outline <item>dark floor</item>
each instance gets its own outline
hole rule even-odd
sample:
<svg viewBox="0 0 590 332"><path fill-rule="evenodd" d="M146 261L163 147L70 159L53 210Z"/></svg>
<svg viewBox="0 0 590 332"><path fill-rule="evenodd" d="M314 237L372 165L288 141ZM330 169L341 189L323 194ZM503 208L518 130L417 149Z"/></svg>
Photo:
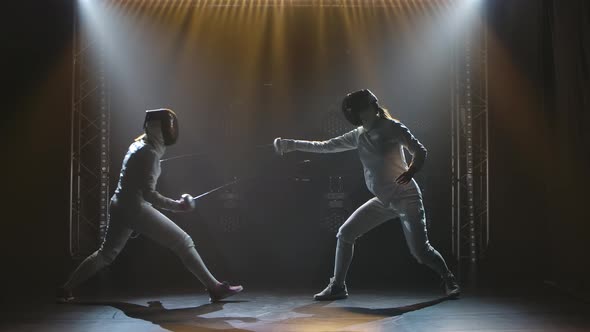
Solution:
<svg viewBox="0 0 590 332"><path fill-rule="evenodd" d="M436 292L351 290L351 297L347 300L325 303L314 302L310 299L311 291L260 291L248 290L231 301L209 305L207 296L203 293L168 292L160 295L152 294L104 295L81 298L77 304L58 305L50 303L49 299L30 303L9 305L2 309L2 320L0 327L3 331L248 331L590 331L590 305L550 290L532 293L528 291L481 292L468 292L460 300L443 300Z"/></svg>

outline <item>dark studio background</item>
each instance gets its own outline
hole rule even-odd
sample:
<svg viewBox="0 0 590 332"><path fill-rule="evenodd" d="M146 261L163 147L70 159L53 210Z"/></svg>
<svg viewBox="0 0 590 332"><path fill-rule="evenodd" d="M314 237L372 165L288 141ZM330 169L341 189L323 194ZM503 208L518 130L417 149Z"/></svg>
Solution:
<svg viewBox="0 0 590 332"><path fill-rule="evenodd" d="M589 187L590 143L589 125L590 85L590 5L583 1L495 1L488 1L490 36L490 181L492 240L487 256L482 262L481 278L492 284L538 284L547 280L588 300L590 296L586 242L590 233L585 188ZM312 97L305 88L311 80L297 67L306 65L293 60L293 94L300 97L288 101L270 98L277 87L260 84L269 81L263 72L259 78L260 91L254 99L225 104L217 86L202 87L188 100L167 106L184 111L198 102L205 113L180 112L182 140L193 142L170 149L169 156L195 151L215 152L203 160L170 165L162 176L162 192L175 196L183 192L201 192L236 175L265 174L262 178L237 187L245 196L242 231L224 235L215 226L220 204L212 200L197 213L172 217L192 235L200 252L218 277L255 286L265 283L278 287L322 287L331 273L335 236L316 227L324 205L321 195L327 187L326 175L339 170L352 192L350 207L356 207L369 197L361 178L360 165L353 154L322 156L294 154L283 160L272 159L266 151L247 151L251 145L268 143L274 137L328 138L326 132L312 115L336 104L340 92L360 88L350 83L356 77L342 70L343 82L319 82ZM1 220L2 280L8 294L49 294L74 266L68 254L69 144L69 117L71 98L71 48L73 9L71 1L15 1L3 13L2 27L3 99L9 101L2 115L2 173L7 185L2 200L4 214ZM414 285L428 287L437 284L436 278L409 256L399 225L391 221L359 240L349 282L356 287ZM446 164L448 151L443 124L431 130L431 122L446 123L444 104L439 119L421 119L418 112L399 115L431 152L428 164L418 179L424 191L426 208L430 219L430 239L451 264L448 195L450 166ZM99 279L113 287L197 287L195 282L172 254L141 237L130 242L117 261ZM117 174L127 144L140 130L142 104L127 102L123 96L114 96L114 106L139 110L113 119L112 174ZM217 136L222 117L257 108L255 120L237 119L249 124L238 143ZM378 87L396 83L387 81L377 82L374 90L389 107L428 106L410 92L415 91L410 85L395 93ZM295 183L289 178L302 172L311 177L312 183ZM432 90L429 101L444 101L446 96ZM219 151L210 151L209 138L219 141ZM312 160L308 167L295 166L302 159ZM189 129L189 123L198 123L199 135ZM162 92L172 100L181 92ZM201 176L185 176L188 167ZM279 117L275 111L282 106L286 107ZM344 46L334 43L334 53Z"/></svg>

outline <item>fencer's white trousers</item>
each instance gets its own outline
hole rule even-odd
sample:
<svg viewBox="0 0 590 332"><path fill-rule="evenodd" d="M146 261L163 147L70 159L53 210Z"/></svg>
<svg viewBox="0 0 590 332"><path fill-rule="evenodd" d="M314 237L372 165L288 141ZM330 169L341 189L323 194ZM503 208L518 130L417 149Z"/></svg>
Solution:
<svg viewBox="0 0 590 332"><path fill-rule="evenodd" d="M194 244L190 236L170 219L147 203L123 205L117 203L115 198L111 203L110 220L104 241L98 250L85 259L75 271L65 285L66 288L71 289L77 286L92 276L99 270L112 263L124 247L134 231L173 251L182 261L187 268L205 285L209 287L215 285L217 281L208 270L194 247Z"/></svg>
<svg viewBox="0 0 590 332"><path fill-rule="evenodd" d="M413 180L410 184L399 186L390 204L385 204L376 197L371 199L358 208L346 221L340 228L337 235L338 243L336 254L334 278L340 283L344 282L348 268L352 259L353 245L356 239L382 223L395 218L400 219L408 248L417 261L428 266L442 277L450 272L442 256L430 245L427 234L426 217L420 191Z"/></svg>

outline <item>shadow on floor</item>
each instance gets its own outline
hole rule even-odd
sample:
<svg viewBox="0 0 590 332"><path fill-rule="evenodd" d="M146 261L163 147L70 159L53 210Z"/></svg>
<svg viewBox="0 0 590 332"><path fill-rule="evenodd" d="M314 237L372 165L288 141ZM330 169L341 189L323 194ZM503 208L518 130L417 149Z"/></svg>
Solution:
<svg viewBox="0 0 590 332"><path fill-rule="evenodd" d="M256 312L255 308L249 311L248 306L253 304L248 301L231 301L207 304L194 307L171 309L165 308L160 301L147 302L147 306L123 302L84 302L76 304L110 306L120 310L128 317L144 320L160 326L164 329L175 332L214 331L253 331L258 329L276 331L340 331L354 326L374 323L380 325L379 321L400 316L406 313L430 307L449 299L445 297L399 307L381 308L374 308L339 306L330 306L331 302L316 302L289 309L290 314L294 314L299 317L283 319L273 319L274 314L278 317L282 316L282 312L269 312L268 319L263 320L253 317L242 315L207 318L202 316L225 309L224 305L230 303L244 303L244 308L233 308L238 312ZM228 321L238 321L252 326L255 330L239 329L231 325ZM229 312L228 315L235 315L235 312Z"/></svg>
<svg viewBox="0 0 590 332"><path fill-rule="evenodd" d="M225 301L221 302L204 304L199 306L186 308L170 309L165 308L160 301L151 301L145 306L132 303L120 302L78 302L75 304L86 305L93 305L110 306L122 311L126 316L150 322L170 331L178 332L211 331L223 331L242 332L240 331L253 332L249 330L235 328L227 322L232 320L248 323L254 323L259 320L255 318L240 316L233 317L229 316L222 317L206 318L201 316L222 310L225 304L246 302L248 301Z"/></svg>
<svg viewBox="0 0 590 332"><path fill-rule="evenodd" d="M449 299L446 297L400 307L382 308L377 309L361 307L351 307L329 306L330 302L318 302L303 306L293 309L294 312L305 315L307 317L300 317L274 322L274 324L281 326L276 330L293 330L289 327L297 327L296 330L301 331L337 331L348 330L356 325L368 324L380 321L384 319L397 317L405 313L418 310L438 304ZM370 326L365 326L362 328L367 328Z"/></svg>
<svg viewBox="0 0 590 332"><path fill-rule="evenodd" d="M390 317L402 315L402 314L418 310L439 304L447 300L453 300L447 297L442 297L437 299L432 300L399 307L383 308L373 309L369 308L357 307L342 307L341 309L357 314Z"/></svg>

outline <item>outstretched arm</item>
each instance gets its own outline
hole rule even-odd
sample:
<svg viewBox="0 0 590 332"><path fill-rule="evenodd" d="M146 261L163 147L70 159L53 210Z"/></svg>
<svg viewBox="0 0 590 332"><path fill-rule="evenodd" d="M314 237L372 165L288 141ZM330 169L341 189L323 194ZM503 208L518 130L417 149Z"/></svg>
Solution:
<svg viewBox="0 0 590 332"><path fill-rule="evenodd" d="M275 141L275 148L279 154L295 151L299 151L317 153L334 153L356 149L358 145L359 128L355 129L338 137L323 141L316 141L298 140L277 138Z"/></svg>

